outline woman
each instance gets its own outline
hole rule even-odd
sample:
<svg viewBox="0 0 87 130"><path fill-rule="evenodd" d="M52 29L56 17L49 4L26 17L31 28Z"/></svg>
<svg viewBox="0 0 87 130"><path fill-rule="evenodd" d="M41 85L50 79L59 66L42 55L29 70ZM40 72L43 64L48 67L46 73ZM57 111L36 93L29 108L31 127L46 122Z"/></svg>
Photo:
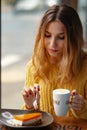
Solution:
<svg viewBox="0 0 87 130"><path fill-rule="evenodd" d="M23 109L32 109L35 107L43 111L49 112L53 114L54 112L52 97L52 91L57 88L65 88L71 90L72 100L70 101L71 107L72 108L68 111L67 116L74 116L72 117L87 119L87 55L83 50L84 41L83 38L83 31L81 22L77 13L73 8L66 5L55 5L51 7L45 12L45 13L41 21L40 25L36 39L34 50L32 57L27 66L26 79L26 84L22 92L22 93L25 103L23 106ZM37 83L38 85L34 84Z"/></svg>

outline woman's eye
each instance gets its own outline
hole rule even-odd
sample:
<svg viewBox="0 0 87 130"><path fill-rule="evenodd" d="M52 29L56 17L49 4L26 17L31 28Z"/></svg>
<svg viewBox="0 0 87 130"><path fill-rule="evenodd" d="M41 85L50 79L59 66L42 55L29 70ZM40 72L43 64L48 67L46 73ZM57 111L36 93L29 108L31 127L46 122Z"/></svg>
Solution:
<svg viewBox="0 0 87 130"><path fill-rule="evenodd" d="M46 37L48 38L52 36L45 34L45 38Z"/></svg>
<svg viewBox="0 0 87 130"><path fill-rule="evenodd" d="M59 37L56 39L64 40L65 37L64 36L63 37Z"/></svg>

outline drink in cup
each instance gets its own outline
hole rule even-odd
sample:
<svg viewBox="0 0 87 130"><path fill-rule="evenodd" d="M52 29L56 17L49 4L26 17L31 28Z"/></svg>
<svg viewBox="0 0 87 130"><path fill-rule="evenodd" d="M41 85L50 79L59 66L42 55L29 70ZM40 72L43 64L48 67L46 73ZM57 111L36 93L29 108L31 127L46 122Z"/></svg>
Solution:
<svg viewBox="0 0 87 130"><path fill-rule="evenodd" d="M54 109L56 116L65 116L66 115L68 110L69 110L69 101L70 95L70 91L66 89L56 89L54 90L53 91L53 103Z"/></svg>

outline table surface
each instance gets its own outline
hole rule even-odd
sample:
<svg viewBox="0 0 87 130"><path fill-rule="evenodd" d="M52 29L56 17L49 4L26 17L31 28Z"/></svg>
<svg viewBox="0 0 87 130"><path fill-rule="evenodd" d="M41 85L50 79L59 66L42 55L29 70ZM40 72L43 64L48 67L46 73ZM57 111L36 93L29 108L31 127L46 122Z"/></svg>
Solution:
<svg viewBox="0 0 87 130"><path fill-rule="evenodd" d="M57 128L59 128L59 130L87 130L87 120L82 119L78 119L70 117L59 117L53 116L54 118L54 124L55 122L54 126ZM57 129L56 128L56 130L57 130Z"/></svg>
<svg viewBox="0 0 87 130"><path fill-rule="evenodd" d="M32 128L31 130L35 129L33 130L40 130L38 129L45 130L43 129L48 130L87 130L87 120L81 119L77 119L69 117L58 117L54 115L53 114L54 121L51 125L41 128ZM6 126L5 125L0 123L0 130L13 130L18 128L10 128ZM8 112L15 111L20 111L18 110L5 109L1 109L0 112L1 113L4 111L10 111ZM17 129L19 130L19 128Z"/></svg>

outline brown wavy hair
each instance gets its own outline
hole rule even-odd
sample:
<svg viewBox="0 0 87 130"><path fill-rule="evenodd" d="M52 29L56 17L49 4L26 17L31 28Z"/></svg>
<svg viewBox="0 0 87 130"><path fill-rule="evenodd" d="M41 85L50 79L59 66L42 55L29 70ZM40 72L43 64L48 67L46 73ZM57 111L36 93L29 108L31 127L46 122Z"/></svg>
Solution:
<svg viewBox="0 0 87 130"><path fill-rule="evenodd" d="M55 80L59 80L58 79L62 82L71 80L75 75L77 75L81 68L82 58L82 48L84 44L83 35L83 30L81 22L79 17L77 13L72 7L65 5L55 5L51 7L50 7L45 13L41 21L38 32L36 38L36 39L33 56L32 55L33 64L35 67L35 72L34 77L36 77L38 76L45 80L47 79L50 80L49 77L49 73L52 68L52 67L49 62L47 54L45 48L44 43L44 39L45 31L49 23L60 20L65 26L67 31L67 36L68 40L66 45L64 47L63 52L63 56L61 60L60 64L57 69L58 71L58 75L57 75Z"/></svg>

